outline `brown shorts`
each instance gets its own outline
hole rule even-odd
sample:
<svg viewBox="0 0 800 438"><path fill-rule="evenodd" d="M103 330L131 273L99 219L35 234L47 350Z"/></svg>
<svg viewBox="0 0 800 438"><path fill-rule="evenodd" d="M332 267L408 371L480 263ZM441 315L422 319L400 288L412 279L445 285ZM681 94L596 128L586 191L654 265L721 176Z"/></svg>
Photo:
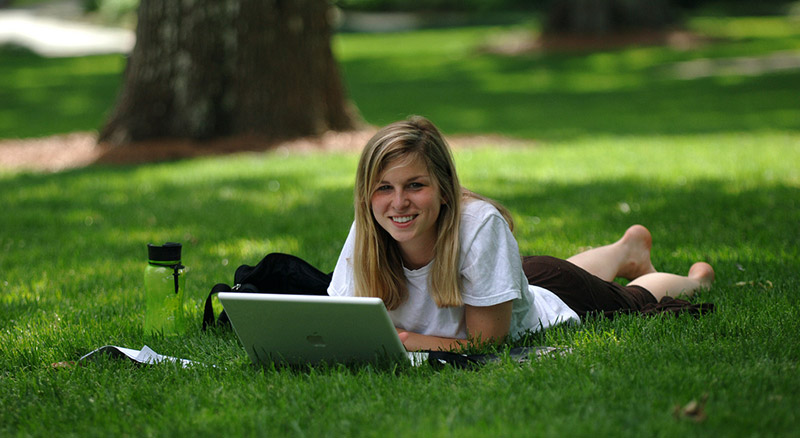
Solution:
<svg viewBox="0 0 800 438"><path fill-rule="evenodd" d="M623 286L617 283L606 281L565 260L547 256L524 256L522 260L523 269L528 279L529 284L544 288L554 293L582 318L587 314L597 312L613 312L623 310L641 310L645 305L658 303L656 299L646 288L638 286Z"/></svg>

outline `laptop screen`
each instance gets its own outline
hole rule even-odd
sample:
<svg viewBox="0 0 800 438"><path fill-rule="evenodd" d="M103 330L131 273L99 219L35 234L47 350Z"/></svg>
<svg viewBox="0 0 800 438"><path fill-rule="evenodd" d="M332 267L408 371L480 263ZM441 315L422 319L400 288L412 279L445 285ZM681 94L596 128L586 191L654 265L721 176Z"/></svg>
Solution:
<svg viewBox="0 0 800 438"><path fill-rule="evenodd" d="M382 301L378 298L293 295L222 292L218 296L241 342L254 364L272 362L294 364L371 362L385 360L406 360L408 355L399 338Z"/></svg>

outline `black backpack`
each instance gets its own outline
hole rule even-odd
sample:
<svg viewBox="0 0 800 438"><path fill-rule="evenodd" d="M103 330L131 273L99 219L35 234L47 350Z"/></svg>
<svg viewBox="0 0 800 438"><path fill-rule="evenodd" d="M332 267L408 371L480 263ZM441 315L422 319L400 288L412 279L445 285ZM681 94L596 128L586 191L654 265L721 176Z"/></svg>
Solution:
<svg viewBox="0 0 800 438"><path fill-rule="evenodd" d="M210 326L230 327L230 322L224 309L215 322L212 297L218 293L231 291L240 292L311 295L327 295L327 289L331 281L332 274L325 274L304 260L295 256L279 253L271 253L266 256L255 266L242 265L237 268L234 274L234 282L233 286L223 283L216 284L211 290L206 300L202 326L203 330Z"/></svg>

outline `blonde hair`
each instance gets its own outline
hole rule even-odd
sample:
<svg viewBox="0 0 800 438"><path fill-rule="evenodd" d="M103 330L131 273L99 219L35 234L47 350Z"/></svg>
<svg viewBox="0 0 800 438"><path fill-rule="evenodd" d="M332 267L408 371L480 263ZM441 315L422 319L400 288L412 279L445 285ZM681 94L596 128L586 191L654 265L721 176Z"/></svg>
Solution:
<svg viewBox="0 0 800 438"><path fill-rule="evenodd" d="M354 192L356 234L353 264L356 296L377 296L383 300L389 310L395 309L406 300L408 293L400 250L395 241L374 219L371 203L373 193L388 164L399 159L420 159L424 162L434 184L438 187L443 201L437 222L437 239L435 245L435 254L429 277L430 294L439 307L462 306L460 278L458 271L459 255L459 237L461 190L453 159L449 147L439 131L431 122L422 117L413 116L408 119L390 124L379 131L367 142L359 161Z"/></svg>
<svg viewBox="0 0 800 438"><path fill-rule="evenodd" d="M418 116L412 116L406 120L393 123L379 130L367 143L359 159L354 192L355 226L356 231L353 264L356 296L372 296L381 298L389 310L395 309L407 299L408 291L399 247L389 233L380 226L374 218L371 202L372 196L388 165L397 161L419 159L424 163L433 182L438 188L443 201L437 221L437 235L434 249L435 253L429 276L429 293L438 307L450 307L463 305L461 294L461 279L459 271L460 251L459 234L462 202L469 198L482 199L495 205L513 228L511 218L507 210L497 203L461 187L450 148L440 132L428 119Z"/></svg>

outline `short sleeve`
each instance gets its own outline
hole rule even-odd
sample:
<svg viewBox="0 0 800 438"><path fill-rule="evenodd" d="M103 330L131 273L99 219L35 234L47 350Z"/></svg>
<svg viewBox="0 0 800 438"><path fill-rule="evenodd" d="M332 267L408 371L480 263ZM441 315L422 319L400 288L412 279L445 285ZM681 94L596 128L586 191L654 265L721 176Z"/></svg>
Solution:
<svg viewBox="0 0 800 438"><path fill-rule="evenodd" d="M332 280L327 291L328 295L333 296L355 296L355 290L352 260L355 242L355 224L353 223L343 247L333 273Z"/></svg>
<svg viewBox="0 0 800 438"><path fill-rule="evenodd" d="M490 306L521 298L527 286L522 269L518 246L508 224L499 212L490 204L478 201L472 202L482 204L475 209L479 209L479 213L475 214L468 209L462 217L462 256L461 263L462 285L462 297L465 304L476 306Z"/></svg>

